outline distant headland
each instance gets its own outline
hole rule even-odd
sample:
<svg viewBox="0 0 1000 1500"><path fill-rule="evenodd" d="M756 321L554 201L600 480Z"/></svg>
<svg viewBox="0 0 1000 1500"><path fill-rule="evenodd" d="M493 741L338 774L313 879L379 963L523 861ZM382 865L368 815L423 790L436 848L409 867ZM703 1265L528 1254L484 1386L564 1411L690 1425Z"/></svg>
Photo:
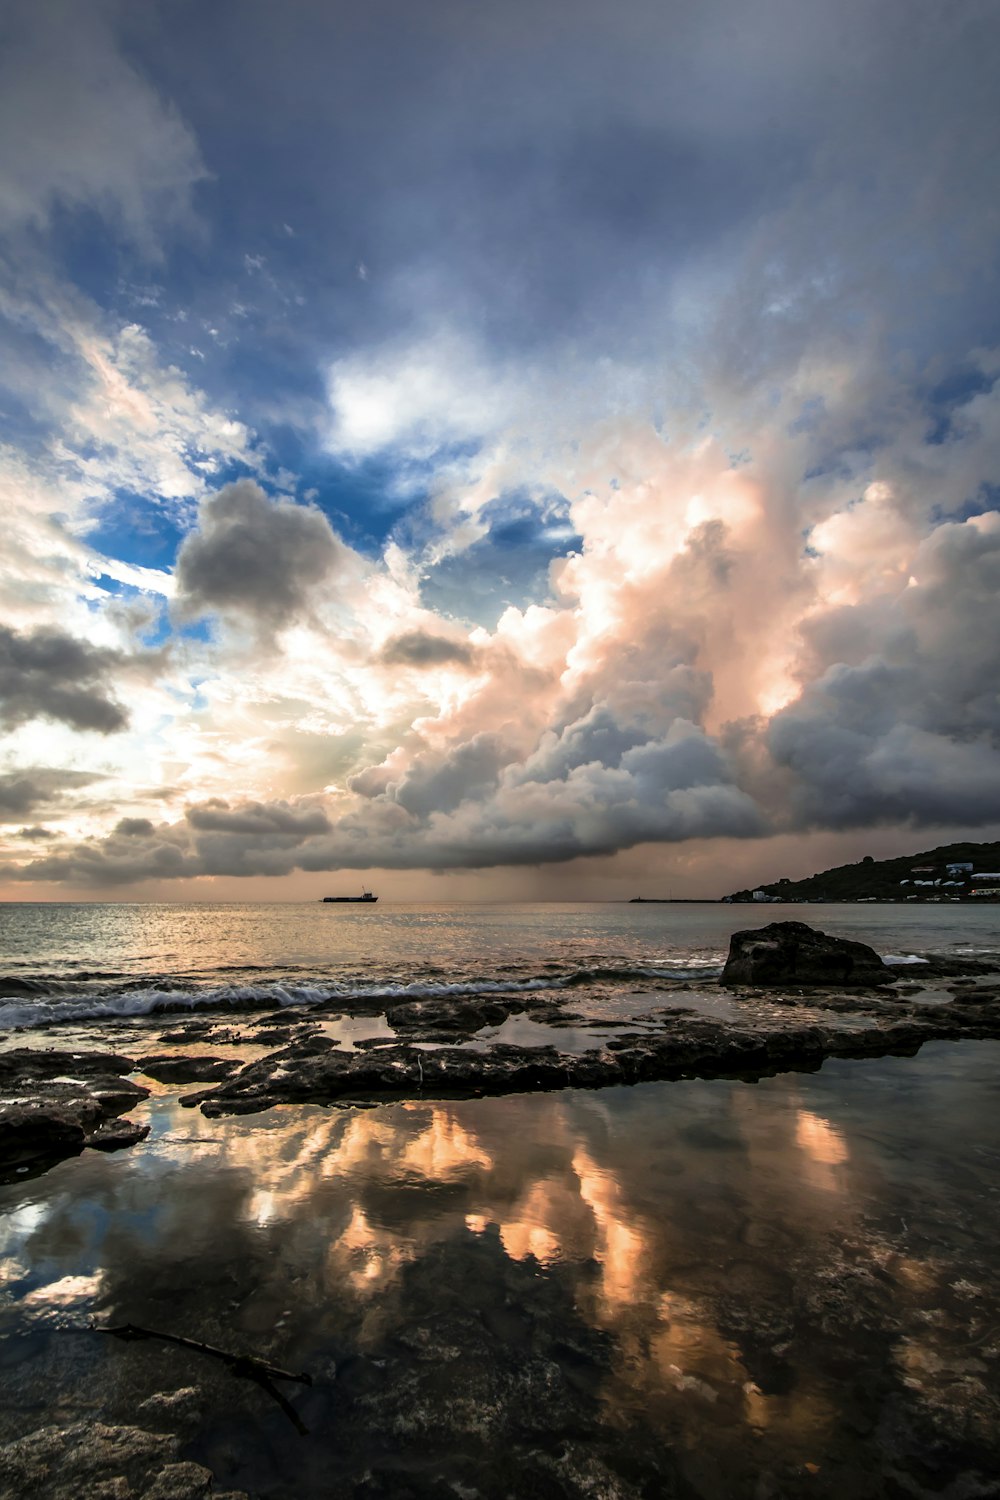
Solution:
<svg viewBox="0 0 1000 1500"><path fill-rule="evenodd" d="M855 863L839 866L800 880L782 879L735 892L723 898L726 903L811 902L897 902L1000 901L1000 842L955 842L926 852L879 861L867 856Z"/></svg>

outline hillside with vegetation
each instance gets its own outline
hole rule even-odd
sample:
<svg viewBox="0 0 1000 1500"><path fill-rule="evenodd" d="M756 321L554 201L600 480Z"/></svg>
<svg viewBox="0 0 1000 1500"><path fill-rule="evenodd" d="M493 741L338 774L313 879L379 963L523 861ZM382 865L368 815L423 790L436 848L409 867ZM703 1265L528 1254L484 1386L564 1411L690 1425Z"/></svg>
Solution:
<svg viewBox="0 0 1000 1500"><path fill-rule="evenodd" d="M755 900L755 889L773 900L790 901L928 900L949 897L982 900L983 896L973 897L977 872L992 873L1000 871L1000 841L988 842L957 842L919 853L880 861L867 856L858 862L833 868L800 880L783 879L736 892L724 899L730 902L750 902ZM954 876L949 874L948 865L972 864L972 872Z"/></svg>

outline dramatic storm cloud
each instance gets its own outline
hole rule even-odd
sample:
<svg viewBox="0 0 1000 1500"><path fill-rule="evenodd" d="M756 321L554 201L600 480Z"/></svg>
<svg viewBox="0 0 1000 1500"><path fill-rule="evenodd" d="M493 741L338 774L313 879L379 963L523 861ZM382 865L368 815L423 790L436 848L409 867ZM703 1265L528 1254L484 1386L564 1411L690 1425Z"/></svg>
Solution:
<svg viewBox="0 0 1000 1500"><path fill-rule="evenodd" d="M0 809L11 834L0 850L5 890L111 889L237 895L254 876L312 895L321 871L376 871L388 895L417 892L421 871L490 871L476 891L506 890L504 868L566 866L543 887L555 895L600 895L640 872L697 857L701 890L722 893L734 858L772 874L807 873L833 839L844 858L879 831L902 853L919 830L1000 829L1000 224L994 204L1000 125L995 75L1000 13L973 0L673 3L329 6L102 4L12 12L0 64L0 514Z"/></svg>

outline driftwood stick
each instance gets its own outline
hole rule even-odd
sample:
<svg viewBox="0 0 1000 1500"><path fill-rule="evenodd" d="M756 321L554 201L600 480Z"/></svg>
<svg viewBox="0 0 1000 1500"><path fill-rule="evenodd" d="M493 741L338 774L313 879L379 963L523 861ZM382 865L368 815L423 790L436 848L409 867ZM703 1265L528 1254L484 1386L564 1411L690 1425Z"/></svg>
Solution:
<svg viewBox="0 0 1000 1500"><path fill-rule="evenodd" d="M282 1392L274 1385L270 1377L263 1373L247 1372L249 1377L261 1386L261 1388L275 1400L295 1427L301 1436L308 1436L309 1430L302 1421L298 1413ZM232 1374L242 1373L234 1368Z"/></svg>
<svg viewBox="0 0 1000 1500"><path fill-rule="evenodd" d="M234 1373L255 1378L260 1373L272 1379L288 1380L307 1385L312 1385L312 1377L307 1373L295 1373L284 1370L252 1355L231 1353L205 1343L165 1332L143 1328L137 1325L128 1324L107 1329L95 1325L94 1331L129 1341L153 1339L172 1343L185 1348L217 1358L234 1368Z"/></svg>
<svg viewBox="0 0 1000 1500"><path fill-rule="evenodd" d="M202 1342L162 1331L147 1329L130 1323L116 1327L100 1327L92 1324L93 1331L129 1342L133 1341L156 1340L172 1344L222 1361L234 1376L251 1379L276 1401L301 1435L307 1435L308 1430L291 1404L273 1382L277 1380L289 1381L312 1386L312 1376L305 1372L297 1373L286 1371L250 1354L235 1354Z"/></svg>

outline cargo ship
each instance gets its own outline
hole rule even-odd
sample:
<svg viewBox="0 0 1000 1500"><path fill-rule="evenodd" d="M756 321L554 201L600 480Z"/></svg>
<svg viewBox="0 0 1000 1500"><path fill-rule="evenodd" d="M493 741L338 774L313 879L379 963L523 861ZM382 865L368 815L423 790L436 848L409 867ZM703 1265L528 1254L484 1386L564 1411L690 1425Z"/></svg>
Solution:
<svg viewBox="0 0 1000 1500"><path fill-rule="evenodd" d="M363 890L361 895L335 896L327 896L320 899L324 903L365 903L369 904L377 902L378 896L368 891Z"/></svg>

